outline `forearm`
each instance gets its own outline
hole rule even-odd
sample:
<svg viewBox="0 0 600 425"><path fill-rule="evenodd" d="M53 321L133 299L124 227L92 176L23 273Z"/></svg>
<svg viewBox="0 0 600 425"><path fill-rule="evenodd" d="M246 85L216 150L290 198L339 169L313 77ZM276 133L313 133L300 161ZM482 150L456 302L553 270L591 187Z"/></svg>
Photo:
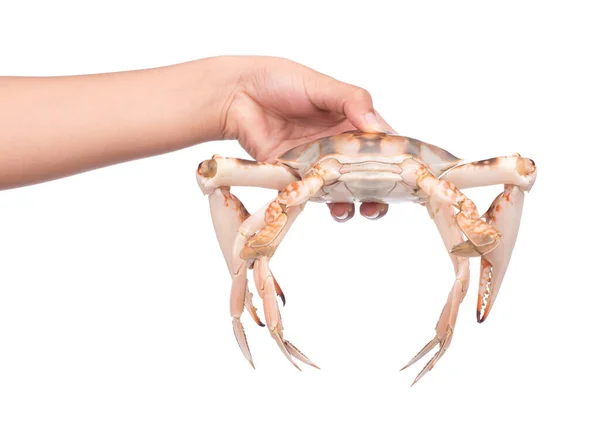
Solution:
<svg viewBox="0 0 600 425"><path fill-rule="evenodd" d="M223 113L230 89L224 70L214 64L220 58L212 58L168 67L137 71L83 76L30 78L26 77L0 77L0 190L57 178L116 163L172 151L204 141L220 138Z"/></svg>

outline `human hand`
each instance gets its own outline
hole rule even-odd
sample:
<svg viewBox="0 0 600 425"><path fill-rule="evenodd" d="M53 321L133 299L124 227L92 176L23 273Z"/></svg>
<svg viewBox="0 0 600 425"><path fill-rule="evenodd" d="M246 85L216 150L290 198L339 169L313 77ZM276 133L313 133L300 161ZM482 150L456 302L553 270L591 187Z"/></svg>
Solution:
<svg viewBox="0 0 600 425"><path fill-rule="evenodd" d="M239 76L226 104L222 132L224 139L237 139L247 152L259 161L270 161L294 147L327 136L354 129L370 132L394 131L374 109L371 96L365 89L344 83L299 64L282 58L260 57L223 58L229 62L229 67L243 66L244 70ZM338 222L348 221L354 214L354 203L329 203L331 216ZM361 214L370 219L379 219L387 213L387 204L367 202L360 206Z"/></svg>
<svg viewBox="0 0 600 425"><path fill-rule="evenodd" d="M362 88L345 83L289 60L270 57L231 57L222 58L229 69L239 68L243 70L238 75L224 108L222 134L224 139L237 139L247 152L259 161L270 161L293 147L310 142L322 137L356 129L369 132L393 131L374 109L370 94Z"/></svg>
<svg viewBox="0 0 600 425"><path fill-rule="evenodd" d="M286 59L265 57L214 57L161 68L102 74L59 77L0 77L0 115L3 119L0 129L0 190L38 183L121 162L169 152L209 140L237 139L250 154L260 161L270 161L291 148L326 136L357 128L364 131L383 131L392 129L374 111L370 95L365 90L346 84ZM335 219L346 219L351 217L349 207L330 205Z"/></svg>

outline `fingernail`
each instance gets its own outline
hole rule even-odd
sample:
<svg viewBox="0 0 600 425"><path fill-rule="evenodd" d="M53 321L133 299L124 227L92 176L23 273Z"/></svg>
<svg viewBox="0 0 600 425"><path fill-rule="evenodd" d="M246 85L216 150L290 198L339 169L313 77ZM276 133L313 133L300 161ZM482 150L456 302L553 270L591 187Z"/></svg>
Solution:
<svg viewBox="0 0 600 425"><path fill-rule="evenodd" d="M364 117L365 121L372 130L379 132L383 132L385 131L379 122L374 112L367 112Z"/></svg>

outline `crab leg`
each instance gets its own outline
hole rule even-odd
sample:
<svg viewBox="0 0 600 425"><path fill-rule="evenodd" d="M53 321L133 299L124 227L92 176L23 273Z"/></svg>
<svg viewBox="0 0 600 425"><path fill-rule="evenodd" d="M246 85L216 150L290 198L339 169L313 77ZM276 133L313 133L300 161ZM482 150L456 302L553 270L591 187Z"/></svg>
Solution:
<svg viewBox="0 0 600 425"><path fill-rule="evenodd" d="M239 227L250 215L243 204L235 195L231 194L229 187L216 188L208 197L211 215L216 235L230 273L233 274L232 263L233 244Z"/></svg>
<svg viewBox="0 0 600 425"><path fill-rule="evenodd" d="M280 192L276 199L261 210L248 218L240 227L234 243L234 258L239 257L243 264L243 260L250 261L254 260L255 282L259 294L263 299L263 303L267 325L271 334L286 357L293 365L299 369L293 357L312 366L318 367L288 341L283 338L283 327L281 322L279 309L276 300L278 286L268 267L268 259L272 257L279 244L308 200L313 196L328 182L339 176L339 163L334 160L321 163L314 166L305 176L302 180L290 184ZM254 234L261 225L264 226Z"/></svg>
<svg viewBox="0 0 600 425"><path fill-rule="evenodd" d="M452 205L459 210L455 217L458 226L463 233L467 237L466 241L452 247L451 253L463 257L480 256L493 250L500 243L500 233L496 228L481 219L474 203L469 199L451 182L439 180L423 165L415 161L411 163L407 161L406 167L402 174L403 180L421 190L436 203Z"/></svg>
<svg viewBox="0 0 600 425"><path fill-rule="evenodd" d="M245 228L251 235L264 225L264 220L257 219L261 214L249 215L246 209L238 198L231 194L228 187L221 187L213 190L209 197L209 203L215 229L219 243L232 278L232 286L230 300L230 311L234 334L242 352L251 365L254 366L244 329L240 319L245 307L258 326L264 326L257 313L256 307L252 304L252 295L247 286L247 268L240 256L234 256L234 249L235 242ZM285 300L281 288L275 283L277 293ZM264 217L264 208L262 212Z"/></svg>
<svg viewBox="0 0 600 425"><path fill-rule="evenodd" d="M468 163L454 167L447 171L439 177L442 180L450 181L461 189L499 184L508 184L518 186L525 191L529 191L534 183L536 176L536 170L535 163L530 159L521 157L518 153L514 155L494 158Z"/></svg>
<svg viewBox="0 0 600 425"><path fill-rule="evenodd" d="M460 305L467 291L469 282L469 258L460 257L450 253L450 257L453 263L456 275L455 281L436 326L436 335L407 365L402 368L403 370L418 361L437 345L439 345L439 349L428 362L414 380L413 385L434 367L450 345ZM456 222L454 209L451 204L444 204L431 198L427 205L430 215L436 224L447 250L450 252L452 247L462 242L462 233Z"/></svg>
<svg viewBox="0 0 600 425"><path fill-rule="evenodd" d="M245 221L243 227L251 232L260 221L260 215L264 217L262 221L272 221L265 228L270 226L268 233L276 235L257 250L248 248L249 240L246 245L237 255L247 260L254 260L254 278L257 291L263 300L263 305L267 326L271 334L286 357L295 367L299 369L293 358L297 359L314 367L319 368L290 342L283 338L283 328L279 308L276 301L276 296L280 295L284 303L285 299L269 267L269 258L273 255L287 232L299 214L303 210L305 203L287 208L285 212L281 212L279 216L285 216L284 220L273 221L272 212L269 208L258 212Z"/></svg>
<svg viewBox="0 0 600 425"><path fill-rule="evenodd" d="M253 234L265 225L264 216L268 206L267 205L254 214L246 218L239 227L234 237L234 241L226 248L234 248L227 251L232 258L231 262L232 266L231 271L233 280L230 305L233 322L234 334L242 352L254 368L254 366L243 327L239 319L245 306L257 324L264 326L256 313L256 309L252 303L252 295L248 289L246 276L248 263L241 258L241 251L249 235ZM293 222L299 212L303 209L304 205L295 208L285 228L281 231L279 239L273 243L273 252L275 251L281 240ZM285 299L279 286L273 276L273 283L277 294L280 295L285 304ZM242 301L242 281L245 289L245 305ZM262 288L257 286L260 296L263 297ZM257 269L255 263L255 277ZM268 274L272 277L270 270Z"/></svg>
<svg viewBox="0 0 600 425"><path fill-rule="evenodd" d="M214 189L224 186L248 186L268 188L281 190L291 183L299 180L288 168L282 165L257 162L233 158L225 158L215 155L212 159L204 161L199 165L197 172L197 179L201 189L204 194L210 194Z"/></svg>
<svg viewBox="0 0 600 425"><path fill-rule="evenodd" d="M518 233L524 201L524 191L529 191L535 182L536 176L536 168L533 161L515 154L511 156L495 158L466 164L453 168L440 178L452 182L461 188L497 184L504 184L504 191L494 201L483 217L487 222L497 228L502 233L502 239L496 249L482 256L477 309L477 320L481 323L487 318L498 293L508 266Z"/></svg>
<svg viewBox="0 0 600 425"><path fill-rule="evenodd" d="M237 233L237 229L240 225L249 215L245 207L238 198L231 194L228 187L215 188L209 197L210 210L217 237L232 279L232 285L230 299L230 312L234 334L242 352L251 365L254 366L242 323L240 319L245 307L258 325L264 326L260 319L252 302L252 295L247 286L246 267L236 271L232 266L232 247Z"/></svg>
<svg viewBox="0 0 600 425"><path fill-rule="evenodd" d="M281 190L298 178L290 170L283 166L229 158L223 158L216 155L211 159L203 162L199 165L196 176L199 185L203 193L208 195L213 222L219 243L232 278L232 285L230 301L230 309L235 337L245 357L254 367L243 327L240 318L245 307L258 325L264 326L257 314L256 309L252 303L252 295L248 290L246 277L247 267L238 255L234 256L234 246L239 234L238 228L244 224L249 217L248 212L239 200L229 192L229 186L257 186ZM265 224L261 223L250 222L249 226L256 225L254 232Z"/></svg>
<svg viewBox="0 0 600 425"><path fill-rule="evenodd" d="M313 196L327 183L339 177L339 162L334 160L330 161L325 161L314 166L305 176L302 180L291 183L283 190L279 194L276 199L267 206L264 216L264 220L265 226L261 229L253 236L249 238L241 252L241 258L248 260L263 256L272 257L275 247L272 243L279 235L282 229L284 229L288 218L288 210L295 206L304 204ZM240 243L240 238L236 242Z"/></svg>
<svg viewBox="0 0 600 425"><path fill-rule="evenodd" d="M268 266L268 259L265 257L260 257L255 264L254 273L257 290L263 299L263 303L267 325L272 336L285 356L297 369L301 370L294 360L294 358L318 369L318 366L313 362L291 343L283 337L283 326L279 308L276 299L275 281Z"/></svg>

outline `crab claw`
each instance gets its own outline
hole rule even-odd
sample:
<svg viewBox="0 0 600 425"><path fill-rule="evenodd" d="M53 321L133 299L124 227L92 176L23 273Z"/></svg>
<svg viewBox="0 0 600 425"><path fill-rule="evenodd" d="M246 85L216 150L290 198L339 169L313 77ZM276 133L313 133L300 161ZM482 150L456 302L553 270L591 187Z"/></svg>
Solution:
<svg viewBox="0 0 600 425"><path fill-rule="evenodd" d="M487 212L483 216L487 222L497 228L502 234L501 241L495 249L481 257L481 269L477 309L477 320L480 324L487 318L499 291L502 282L507 269L516 240L519 228L522 213L524 198L524 192L517 186L505 185L505 191L495 199Z"/></svg>
<svg viewBox="0 0 600 425"><path fill-rule="evenodd" d="M493 223L485 222L478 217L474 218L472 214L477 214L476 209L472 201L468 200L464 202L472 205L469 209L470 216L466 213L461 211L456 217L457 224L466 236L467 240L453 247L449 253L463 257L476 257L487 254L497 248L501 240L502 231L493 226Z"/></svg>

